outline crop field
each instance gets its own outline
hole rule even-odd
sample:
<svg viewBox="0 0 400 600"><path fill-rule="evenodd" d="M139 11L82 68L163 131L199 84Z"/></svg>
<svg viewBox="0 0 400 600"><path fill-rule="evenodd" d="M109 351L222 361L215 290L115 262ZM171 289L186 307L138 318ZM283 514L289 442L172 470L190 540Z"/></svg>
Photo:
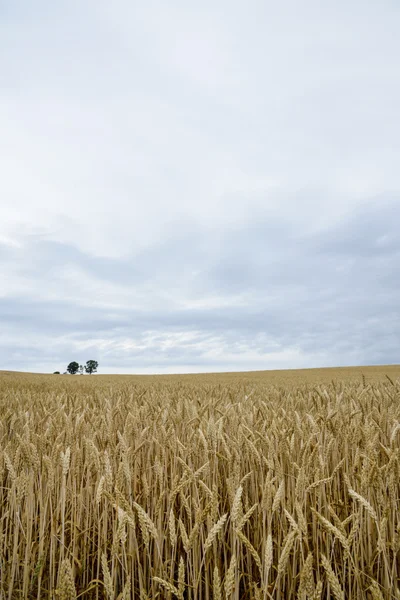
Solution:
<svg viewBox="0 0 400 600"><path fill-rule="evenodd" d="M0 599L134 599L251 600L400 599L400 366L181 376L56 376L0 372Z"/></svg>

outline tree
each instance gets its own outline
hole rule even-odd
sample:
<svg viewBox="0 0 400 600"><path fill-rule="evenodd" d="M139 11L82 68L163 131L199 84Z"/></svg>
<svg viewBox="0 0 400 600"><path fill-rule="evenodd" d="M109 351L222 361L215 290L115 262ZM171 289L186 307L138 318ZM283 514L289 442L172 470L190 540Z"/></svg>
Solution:
<svg viewBox="0 0 400 600"><path fill-rule="evenodd" d="M98 367L98 362L94 360L89 360L86 362L85 369L86 373L91 374L96 372Z"/></svg>
<svg viewBox="0 0 400 600"><path fill-rule="evenodd" d="M75 375L78 371L79 367L79 363L78 363L75 361L72 362L71 361L67 367L67 371L72 375Z"/></svg>
<svg viewBox="0 0 400 600"><path fill-rule="evenodd" d="M60 374L60 372L58 371L56 371L52 374Z"/></svg>

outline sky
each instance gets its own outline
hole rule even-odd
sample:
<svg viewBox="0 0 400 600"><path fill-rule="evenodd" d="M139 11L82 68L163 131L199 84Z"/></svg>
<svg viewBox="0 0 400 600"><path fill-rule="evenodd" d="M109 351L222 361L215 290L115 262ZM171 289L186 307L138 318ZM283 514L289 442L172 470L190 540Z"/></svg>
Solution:
<svg viewBox="0 0 400 600"><path fill-rule="evenodd" d="M366 1L272 0L163 1L0 0L0 369L42 372L64 371L70 361L98 360L100 373L181 373L400 363L400 36L400 3L396 0Z"/></svg>

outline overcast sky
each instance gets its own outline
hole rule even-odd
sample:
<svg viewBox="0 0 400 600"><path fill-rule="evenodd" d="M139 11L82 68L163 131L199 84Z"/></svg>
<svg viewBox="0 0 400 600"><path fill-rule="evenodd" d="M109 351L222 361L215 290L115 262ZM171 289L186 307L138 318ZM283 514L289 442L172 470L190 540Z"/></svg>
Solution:
<svg viewBox="0 0 400 600"><path fill-rule="evenodd" d="M98 359L101 373L188 372L400 363L400 5L399 0L322 2L318 0L182 1L0 0L0 369L43 371L64 370L70 360Z"/></svg>

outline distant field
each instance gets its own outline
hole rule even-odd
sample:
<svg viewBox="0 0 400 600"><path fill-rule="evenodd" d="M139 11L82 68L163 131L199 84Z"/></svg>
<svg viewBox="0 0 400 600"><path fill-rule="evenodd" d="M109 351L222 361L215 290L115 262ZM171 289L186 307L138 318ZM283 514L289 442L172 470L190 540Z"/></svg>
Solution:
<svg viewBox="0 0 400 600"><path fill-rule="evenodd" d="M344 367L309 369L275 370L217 373L172 375L106 375L98 374L91 376L62 376L63 382L67 379L74 379L78 380L85 379L86 384L90 378L92 385L95 379L99 383L109 382L114 383L125 383L129 380L130 382L143 384L165 382L171 383L176 382L186 383L190 382L209 383L239 381L248 383L252 382L279 385L311 383L328 383L334 380L348 381L361 380L363 376L370 382L376 382L384 380L387 376L396 378L400 377L400 365L386 365L384 366ZM49 376L54 384L54 378L52 374L40 374L0 370L0 385L3 377L20 378L32 378L31 382L46 381Z"/></svg>
<svg viewBox="0 0 400 600"><path fill-rule="evenodd" d="M400 599L400 366L165 376L63 376L0 372L0 599L141 599L246 600Z"/></svg>

